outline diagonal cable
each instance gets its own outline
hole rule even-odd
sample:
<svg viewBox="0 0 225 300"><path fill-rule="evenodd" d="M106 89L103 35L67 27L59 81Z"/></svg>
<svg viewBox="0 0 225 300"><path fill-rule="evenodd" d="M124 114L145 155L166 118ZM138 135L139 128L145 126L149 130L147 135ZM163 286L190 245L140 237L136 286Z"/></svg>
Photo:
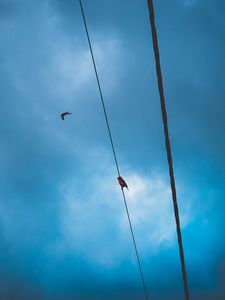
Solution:
<svg viewBox="0 0 225 300"><path fill-rule="evenodd" d="M138 251L134 234L130 217L129 213L126 199L125 194L122 188L121 189L125 206L128 219L131 233L134 246L137 260L141 277L143 285L145 296L145 297L147 300L149 299L147 289L144 278L144 275L142 269L140 260Z"/></svg>
<svg viewBox="0 0 225 300"><path fill-rule="evenodd" d="M87 37L91 55L95 73L96 78L99 91L100 95L101 102L105 119L112 149L113 154L116 168L118 176L120 176L120 171L118 162L114 145L111 131L108 119L108 117L104 100L102 92L98 74L94 56L91 43L86 20L81 0L79 0L82 15L85 29ZM131 233L136 256L140 273L144 291L145 297L146 300L149 300L146 286L143 273L141 264L138 251L131 220L129 212L125 195L125 194L122 187L121 189L128 220Z"/></svg>
<svg viewBox="0 0 225 300"><path fill-rule="evenodd" d="M176 222L176 226L179 249L180 258L182 273L184 287L184 291L185 299L189 300L189 293L187 276L186 271L184 253L182 241L182 236L180 226L179 210L177 202L176 188L173 168L172 155L168 128L167 115L166 107L164 94L162 74L161 69L160 58L156 28L155 22L154 11L153 0L147 0L148 4L150 21L152 34L153 46L155 58L156 70L158 81L158 88L160 96L160 100L162 117L164 130L166 150L167 152L167 157L169 170L170 180L174 209L174 213Z"/></svg>
<svg viewBox="0 0 225 300"><path fill-rule="evenodd" d="M104 114L105 119L107 127L111 145L114 158L118 176L120 176L120 174L117 157L116 154L114 145L113 141L110 127L109 123L106 109L104 101L100 83L96 65L92 48L89 34L85 16L81 0L79 0L80 5L83 19L84 24L87 37L90 50L93 64L96 78L99 91Z"/></svg>

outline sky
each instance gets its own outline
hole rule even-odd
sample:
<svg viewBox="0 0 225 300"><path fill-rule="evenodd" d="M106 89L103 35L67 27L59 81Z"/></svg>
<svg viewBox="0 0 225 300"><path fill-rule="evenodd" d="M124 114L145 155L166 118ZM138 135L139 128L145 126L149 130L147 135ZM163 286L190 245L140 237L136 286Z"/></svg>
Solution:
<svg viewBox="0 0 225 300"><path fill-rule="evenodd" d="M6 300L71 300L138 300L144 299L144 294L124 205L117 179L117 175L79 5L77 0L0 0L0 66L1 96L0 185L0 298ZM225 4L223 0L155 0L155 13L161 60L177 191L190 296L194 300L225 300L225 238L224 234L225 184L224 96L225 60ZM130 188L125 192L150 300L183 300L183 289L180 263L164 140L163 131L147 5L146 0L94 0L83 0L84 8L121 173ZM71 111L72 115L61 121L60 114L64 111Z"/></svg>

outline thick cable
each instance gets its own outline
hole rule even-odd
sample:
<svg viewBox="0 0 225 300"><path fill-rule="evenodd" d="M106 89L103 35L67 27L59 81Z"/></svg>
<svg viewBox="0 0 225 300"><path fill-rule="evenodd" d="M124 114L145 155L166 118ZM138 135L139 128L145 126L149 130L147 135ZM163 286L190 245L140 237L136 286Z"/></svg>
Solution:
<svg viewBox="0 0 225 300"><path fill-rule="evenodd" d="M169 170L170 180L172 195L174 209L174 213L176 222L176 226L179 249L180 258L182 273L184 287L184 291L185 299L189 300L189 292L187 276L186 271L184 253L182 239L182 235L180 225L179 210L177 202L176 188L173 168L172 153L170 143L169 133L168 129L167 114L164 94L162 74L161 69L159 49L156 29L154 11L153 0L147 0L149 11L150 22L152 35L154 53L155 57L156 70L158 82L158 87L160 98L161 110L164 130L166 150Z"/></svg>
<svg viewBox="0 0 225 300"><path fill-rule="evenodd" d="M102 105L105 119L107 127L111 145L115 163L118 176L120 176L120 171L118 162L114 145L110 127L108 119L108 117L104 100L102 92L98 74L94 56L91 43L86 20L81 0L79 0L81 10L85 29L91 54L93 64L96 78L99 91ZM138 251L136 242L133 230L130 216L124 191L123 192L123 188L121 188L122 194L127 215L130 229L134 246L136 256L140 273L144 291L145 297L146 300L149 300L146 286L145 282L141 264Z"/></svg>

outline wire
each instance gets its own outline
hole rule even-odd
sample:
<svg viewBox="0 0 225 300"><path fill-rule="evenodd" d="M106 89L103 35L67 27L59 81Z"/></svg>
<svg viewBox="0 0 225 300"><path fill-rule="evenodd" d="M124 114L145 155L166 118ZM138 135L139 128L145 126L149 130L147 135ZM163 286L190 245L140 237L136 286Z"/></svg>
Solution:
<svg viewBox="0 0 225 300"><path fill-rule="evenodd" d="M132 236L134 246L137 259L139 268L142 281L145 295L145 298L148 299L148 295L146 286L144 278L144 276L141 265L138 252L136 243L133 230L130 217L129 214L128 208L124 192L122 188L121 187L123 197L126 210L128 218L130 229Z"/></svg>
<svg viewBox="0 0 225 300"><path fill-rule="evenodd" d="M120 171L118 162L114 145L113 141L110 127L109 123L105 104L102 92L98 74L96 65L92 48L86 20L81 0L79 0L82 15L85 29L91 54L93 64L96 78L100 95L102 105L105 119L107 127L111 145L115 163L118 176L120 176ZM146 299L149 300L143 273L141 264L139 256L136 242L133 230L126 199L123 189L121 188L122 193L128 219L131 233L134 246L139 269Z"/></svg>
<svg viewBox="0 0 225 300"><path fill-rule="evenodd" d="M156 70L158 81L158 88L160 96L161 110L164 130L166 150L167 152L167 157L169 170L170 180L174 210L175 217L176 223L176 227L178 240L180 257L182 272L185 300L189 300L189 293L187 276L186 271L184 253L182 241L182 236L180 226L179 211L177 201L176 188L173 168L172 155L168 127L166 107L164 95L163 83L162 76L160 61L160 56L159 52L157 35L155 22L154 11L153 0L147 0L148 4L150 21L152 34L153 45L155 58Z"/></svg>
<svg viewBox="0 0 225 300"><path fill-rule="evenodd" d="M111 130L109 124L107 113L105 105L101 88L98 74L95 61L93 52L92 48L89 34L83 8L81 0L79 0L80 5L83 19L84 24L87 37L90 50L94 68L96 78L100 95L101 100L104 114L105 119L107 127L110 140L112 148L114 158L116 167L117 169L118 176L120 176L120 174L117 157L116 154L114 145L112 137Z"/></svg>

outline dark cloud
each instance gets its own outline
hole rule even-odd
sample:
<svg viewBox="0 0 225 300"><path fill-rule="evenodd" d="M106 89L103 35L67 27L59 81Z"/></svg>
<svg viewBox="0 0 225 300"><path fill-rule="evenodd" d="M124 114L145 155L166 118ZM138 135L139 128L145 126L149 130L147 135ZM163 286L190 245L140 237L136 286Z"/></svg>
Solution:
<svg viewBox="0 0 225 300"><path fill-rule="evenodd" d="M43 4L39 1L6 1L0 0L1 109L0 174L1 199L0 210L0 263L0 298L6 300L97 299L122 300L143 299L143 292L137 267L133 262L116 263L117 267L101 266L89 260L84 260L82 251L60 249L63 232L60 216L63 198L61 189L67 180L73 178L76 191L85 203L90 187L89 180L102 171L105 161L103 152L108 151L109 168L113 166L111 155L92 67L80 12L78 1L47 1ZM223 300L225 271L224 264L224 178L224 91L224 2L219 0L213 2L200 0L192 1L179 0L164 1L155 1L156 17L163 71L176 178L187 187L188 193L178 198L181 204L191 198L195 200L193 219L183 231L191 300ZM146 1L83 1L93 43L104 48L98 58L101 80L120 162L129 169L133 169L149 174L153 172L167 174L166 161L159 103ZM143 261L150 297L156 300L181 300L183 293L177 248L168 246ZM72 118L62 124L59 115L65 107L73 112ZM110 231L101 246L113 235ZM82 237L89 247L88 237ZM76 214L77 223L83 219ZM104 217L102 212L96 216Z"/></svg>

